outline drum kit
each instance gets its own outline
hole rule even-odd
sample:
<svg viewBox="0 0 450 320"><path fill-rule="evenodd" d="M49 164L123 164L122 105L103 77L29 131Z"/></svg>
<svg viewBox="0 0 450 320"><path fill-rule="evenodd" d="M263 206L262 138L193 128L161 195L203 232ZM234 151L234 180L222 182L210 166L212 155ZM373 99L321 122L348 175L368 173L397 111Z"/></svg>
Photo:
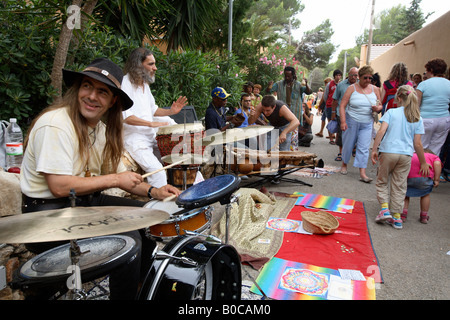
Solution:
<svg viewBox="0 0 450 320"><path fill-rule="evenodd" d="M150 234L167 242L160 251L156 245L151 258L152 262L139 291L138 298L144 300L203 299L210 300L239 300L241 293L241 269L239 256L235 248L214 236L200 233L205 227L196 228L210 218L209 205L218 202L228 205L236 200L233 194L239 187L240 178L233 175L224 175L205 180L183 191L172 205L167 202L160 202L160 207L149 203L143 207L73 207L36 212L0 218L0 243L31 243L55 241L70 241L67 243L37 255L19 268L11 285L18 288L29 289L39 292L39 288L57 287L68 292L63 297L67 299L82 300L88 298L81 284L107 275L115 268L136 256L138 248L135 239L120 233L146 228ZM176 206L183 208L180 213L171 218L166 209L176 210Z"/></svg>
<svg viewBox="0 0 450 320"><path fill-rule="evenodd" d="M161 251L156 245L151 257L152 262L137 298L144 300L199 299L224 300L241 299L241 269L239 256L235 248L228 244L228 224L231 205L239 200L233 193L239 188L240 178L233 174L226 174L210 178L191 185L186 172L190 169L198 170L199 165L205 162L201 154L205 147L222 145L270 132L274 127L260 126L233 129L206 136L199 125L182 124L174 128L159 129L157 140L166 166L159 170L166 170L173 167L182 168L182 191L175 201L151 201L143 207L74 207L36 212L0 218L0 243L31 243L57 241L66 241L67 243L39 254L24 264L17 270L12 284L20 288L39 288L54 284L66 291L65 298L78 300L87 299L82 283L94 280L109 274L115 268L131 259L137 254L138 246L133 238L120 234L130 231L144 229L150 239L166 243ZM210 227L212 209L210 205L217 202L225 206L226 222L225 241L204 232ZM174 133L183 137L183 141L172 138ZM187 148L187 132L191 137L190 148ZM196 151L193 153L180 153L181 150Z"/></svg>

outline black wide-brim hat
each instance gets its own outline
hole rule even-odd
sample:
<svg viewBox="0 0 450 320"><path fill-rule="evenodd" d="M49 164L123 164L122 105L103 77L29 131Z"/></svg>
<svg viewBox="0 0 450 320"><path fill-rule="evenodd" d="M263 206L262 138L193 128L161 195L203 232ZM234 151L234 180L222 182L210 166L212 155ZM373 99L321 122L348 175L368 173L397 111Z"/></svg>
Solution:
<svg viewBox="0 0 450 320"><path fill-rule="evenodd" d="M98 58L91 62L83 71L79 72L63 69L63 78L65 83L69 88L73 85L76 79L82 76L87 76L99 81L109 86L111 90L121 97L122 105L122 111L129 109L133 105L133 101L130 98L121 88L121 84L123 77L123 73L121 68L111 61L105 58Z"/></svg>

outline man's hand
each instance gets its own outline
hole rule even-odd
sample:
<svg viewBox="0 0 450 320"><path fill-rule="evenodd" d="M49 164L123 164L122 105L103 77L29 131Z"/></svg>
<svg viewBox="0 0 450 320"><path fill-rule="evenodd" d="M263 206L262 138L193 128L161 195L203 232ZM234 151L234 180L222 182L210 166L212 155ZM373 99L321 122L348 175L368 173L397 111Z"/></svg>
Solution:
<svg viewBox="0 0 450 320"><path fill-rule="evenodd" d="M160 200L164 200L164 199L173 195L178 196L181 192L180 190L175 187L171 185L166 185L164 186L159 188L155 188L152 190L152 194L153 198Z"/></svg>
<svg viewBox="0 0 450 320"><path fill-rule="evenodd" d="M279 136L279 144L281 144L285 142L287 137L285 133L283 132L281 132Z"/></svg>
<svg viewBox="0 0 450 320"><path fill-rule="evenodd" d="M137 186L142 183L143 179L141 175L134 172L128 171L127 171L120 173L116 174L117 182L117 187L121 189L126 191L134 189Z"/></svg>
<svg viewBox="0 0 450 320"><path fill-rule="evenodd" d="M187 99L185 96L181 97L181 96L174 102L173 103L171 107L172 114L176 114L180 112L183 107L187 105Z"/></svg>

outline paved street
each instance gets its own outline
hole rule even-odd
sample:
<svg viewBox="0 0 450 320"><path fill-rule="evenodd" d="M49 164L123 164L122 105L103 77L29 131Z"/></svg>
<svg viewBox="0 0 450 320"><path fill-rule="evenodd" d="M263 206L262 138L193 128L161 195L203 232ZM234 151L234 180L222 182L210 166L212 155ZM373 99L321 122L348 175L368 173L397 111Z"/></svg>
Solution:
<svg viewBox="0 0 450 320"><path fill-rule="evenodd" d="M375 184L376 174L376 167L370 163L367 168L367 174L375 180L370 185L359 181L359 169L353 167L352 159L346 176L336 173L319 179L298 177L293 175L288 176L300 179L313 185L313 187L303 186L282 181L279 185L265 184L269 191L292 192L296 191L348 198L363 202L367 213L368 225L376 255L380 263L384 284L377 285L376 295L378 300L396 300L423 299L427 300L442 299L450 299L450 284L448 280L450 269L450 183L442 183L431 193L431 207L429 212L430 220L426 225L419 222L419 198L412 198L407 222L403 226L403 230L397 230L388 225L375 224L374 219L380 209L376 196ZM328 139L314 136L313 145L305 150L315 153L328 165L340 167L340 163L334 160L338 152L338 146L330 145ZM314 116L313 133L317 133L320 128L320 116ZM248 267L245 267L255 279L258 272ZM249 280L244 271L243 278Z"/></svg>

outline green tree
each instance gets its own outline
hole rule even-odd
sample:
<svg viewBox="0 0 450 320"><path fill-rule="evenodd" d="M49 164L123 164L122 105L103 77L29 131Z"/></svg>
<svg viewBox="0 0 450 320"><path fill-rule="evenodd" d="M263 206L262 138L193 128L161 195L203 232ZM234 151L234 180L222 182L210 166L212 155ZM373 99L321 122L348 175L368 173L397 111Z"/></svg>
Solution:
<svg viewBox="0 0 450 320"><path fill-rule="evenodd" d="M344 72L345 57L345 53L347 53L347 57L346 74L353 67L359 67L357 62L355 60L359 60L360 54L360 46L355 46L354 48L343 50L339 53L337 61L334 63L333 67L334 69L338 69ZM344 77L346 76L345 74Z"/></svg>
<svg viewBox="0 0 450 320"><path fill-rule="evenodd" d="M421 0L412 0L409 8L403 5L398 5L386 10L384 10L375 17L375 28L373 33L372 44L396 44L414 32L422 28L428 17L434 13L424 14L420 7ZM357 44L360 45L368 43L368 38L369 30L365 28L365 32L356 39Z"/></svg>
<svg viewBox="0 0 450 320"><path fill-rule="evenodd" d="M331 38L334 33L329 19L327 19L314 29L306 32L300 41L297 45L297 51L296 55L297 59L301 61L302 65L311 70L316 67L323 68L328 64L331 57L336 48L331 42Z"/></svg>

